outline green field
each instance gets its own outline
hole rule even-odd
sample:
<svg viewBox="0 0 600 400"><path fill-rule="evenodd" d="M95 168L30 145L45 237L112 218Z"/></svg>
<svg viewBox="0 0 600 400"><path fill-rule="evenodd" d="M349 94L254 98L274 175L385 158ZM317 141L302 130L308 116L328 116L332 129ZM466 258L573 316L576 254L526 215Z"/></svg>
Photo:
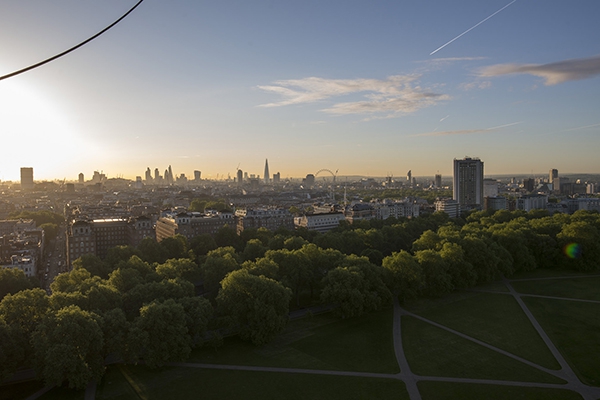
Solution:
<svg viewBox="0 0 600 400"><path fill-rule="evenodd" d="M163 368L159 371L153 371L141 366L133 367L126 367L126 373L136 384L135 390L113 374L113 383L107 383L105 379L97 390L97 399L124 400L137 397L143 399L280 399L374 399L372 398L407 400L408 396L403 382L395 379L384 379L303 374L239 371L210 370L193 368ZM118 371L118 366L112 368Z"/></svg>
<svg viewBox="0 0 600 400"><path fill-rule="evenodd" d="M557 279L526 281L516 281L511 284L518 292L523 293L548 296L552 296L570 298L600 301L600 277L589 277L581 278Z"/></svg>
<svg viewBox="0 0 600 400"><path fill-rule="evenodd" d="M443 325L538 364L551 369L559 369L560 367L514 298L508 295L487 293L469 292L459 295L451 296L453 301L449 301L445 298L434 300L415 309L415 313ZM409 311L413 311L409 306Z"/></svg>
<svg viewBox="0 0 600 400"><path fill-rule="evenodd" d="M492 400L503 400L507 399L514 400L582 400L581 396L573 391L557 389L507 386L481 384L463 383L431 382L419 382L418 386L423 400L453 400L457 399L466 400L477 400L481 399Z"/></svg>
<svg viewBox="0 0 600 400"><path fill-rule="evenodd" d="M281 335L269 344L257 347L233 337L227 338L222 348L203 348L193 351L188 363L225 365L236 369L200 368L196 365L180 365L151 370L142 365L134 366L111 365L96 389L96 399L160 399L164 398L241 399L374 399L410 399L403 379L408 371L400 371L394 348L393 328L394 312L390 308L369 315L341 320L327 314L292 321ZM552 374L559 374L559 364L504 283L498 282L476 288L500 293L460 291L441 298L416 300L402 306L419 317L403 314L401 321L404 353L423 400L462 399L532 399L536 400L581 399L580 394L561 387L566 381ZM567 300L573 298L597 299L600 277L572 278L573 274L565 274L565 279L509 281L518 292L566 298L562 300L522 296L524 303L583 383L600 390L600 304ZM25 398L42 387L16 384L0 388L0 399ZM427 322L434 322L538 365L539 369ZM40 398L45 399L83 399L84 391L75 392L64 388L55 388ZM526 274L528 279L556 276L558 271L531 271ZM500 381L524 382L535 386L498 385ZM272 371L250 370L255 367L277 369ZM536 387L536 383L555 385L557 387ZM493 380L485 385L481 379Z"/></svg>

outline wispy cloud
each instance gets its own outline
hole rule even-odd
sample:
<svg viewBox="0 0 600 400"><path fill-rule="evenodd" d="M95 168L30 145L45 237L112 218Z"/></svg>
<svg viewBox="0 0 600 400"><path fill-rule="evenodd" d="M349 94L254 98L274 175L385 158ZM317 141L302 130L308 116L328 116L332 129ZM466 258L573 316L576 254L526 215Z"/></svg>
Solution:
<svg viewBox="0 0 600 400"><path fill-rule="evenodd" d="M491 131L495 131L522 123L524 121L518 121L520 122L515 122L499 126L487 128L477 129L463 130L441 131L435 131L418 134L411 135L412 137L429 136L437 136L460 135L476 134L483 133L487 133Z"/></svg>
<svg viewBox="0 0 600 400"><path fill-rule="evenodd" d="M491 83L490 81L473 81L475 82L462 83L458 85L459 89L466 91L469 91L475 89L486 89L490 88L492 84Z"/></svg>
<svg viewBox="0 0 600 400"><path fill-rule="evenodd" d="M285 98L280 101L261 105L261 107L275 107L318 102L330 98L354 94L361 94L364 98L358 101L344 102L339 102L323 109L323 112L338 115L387 113L387 117L392 117L402 113L412 113L422 108L434 105L441 101L450 99L448 95L433 92L418 85L419 75L399 75L391 76L384 80L372 79L328 79L312 77L302 79L277 81L273 85L257 87L262 90L280 95Z"/></svg>
<svg viewBox="0 0 600 400"><path fill-rule="evenodd" d="M499 64L486 67L479 71L479 76L486 77L491 77L512 74L528 74L545 78L545 85L554 85L568 81L586 79L600 74L600 55L588 58L572 59L546 64Z"/></svg>
<svg viewBox="0 0 600 400"><path fill-rule="evenodd" d="M597 124L582 126L574 128L568 129L561 132L569 132L574 131L587 129L595 127L599 127L600 125L600 123Z"/></svg>

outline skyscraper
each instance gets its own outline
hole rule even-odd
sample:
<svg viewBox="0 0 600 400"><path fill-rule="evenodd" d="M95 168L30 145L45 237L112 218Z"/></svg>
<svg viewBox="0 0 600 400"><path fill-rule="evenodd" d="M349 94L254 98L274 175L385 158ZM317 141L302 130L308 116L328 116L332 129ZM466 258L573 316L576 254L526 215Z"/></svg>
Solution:
<svg viewBox="0 0 600 400"><path fill-rule="evenodd" d="M238 185L242 185L243 183L243 171L240 169L238 169L237 172L237 181Z"/></svg>
<svg viewBox="0 0 600 400"><path fill-rule="evenodd" d="M24 190L32 190L34 187L33 172L33 168L31 167L22 167L20 170L21 184L21 188Z"/></svg>
<svg viewBox="0 0 600 400"><path fill-rule="evenodd" d="M466 157L461 160L454 159L453 192L453 199L457 201L461 207L467 208L474 208L483 206L483 162L479 159Z"/></svg>
<svg viewBox="0 0 600 400"><path fill-rule="evenodd" d="M437 188L441 188L442 186L442 178L441 174L436 174L435 177L434 182L434 186Z"/></svg>
<svg viewBox="0 0 600 400"><path fill-rule="evenodd" d="M264 183L267 184L270 182L270 176L269 172L268 159L265 160L264 177Z"/></svg>
<svg viewBox="0 0 600 400"><path fill-rule="evenodd" d="M558 170L556 169L550 169L549 174L549 183L553 183L554 181L554 179L558 178Z"/></svg>

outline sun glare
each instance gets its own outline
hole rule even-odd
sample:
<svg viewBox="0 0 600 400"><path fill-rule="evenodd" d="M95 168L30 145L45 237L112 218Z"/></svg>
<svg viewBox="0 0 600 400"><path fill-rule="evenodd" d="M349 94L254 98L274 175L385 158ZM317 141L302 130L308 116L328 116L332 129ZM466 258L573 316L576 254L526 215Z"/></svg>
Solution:
<svg viewBox="0 0 600 400"><path fill-rule="evenodd" d="M66 115L50 100L36 90L18 81L11 79L0 82L0 134L3 153L0 159L0 180L19 180L20 168L26 166L34 168L34 179L39 180L61 177L67 173L69 164L73 164L79 158L77 148L81 149L83 142L76 134Z"/></svg>

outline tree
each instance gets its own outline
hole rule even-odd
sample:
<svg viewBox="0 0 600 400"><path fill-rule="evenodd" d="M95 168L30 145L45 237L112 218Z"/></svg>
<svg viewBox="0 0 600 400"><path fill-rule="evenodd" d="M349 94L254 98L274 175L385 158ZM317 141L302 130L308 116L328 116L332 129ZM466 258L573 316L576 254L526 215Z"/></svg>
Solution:
<svg viewBox="0 0 600 400"><path fill-rule="evenodd" d="M297 236L294 236L289 238L284 241L284 248L288 249L289 250L297 250L301 248L306 244L309 242L307 241L301 237Z"/></svg>
<svg viewBox="0 0 600 400"><path fill-rule="evenodd" d="M581 221L576 221L564 226L561 231L557 236L558 245L563 249L565 255L562 263L565 267L581 271L591 271L599 269L600 251L600 232L595 226L587 222Z"/></svg>
<svg viewBox="0 0 600 400"><path fill-rule="evenodd" d="M366 312L377 310L384 306L391 304L392 297L390 292L383 282L384 270L370 263L367 258L350 255L344 262L345 266L341 266L329 271L323 280L323 289L321 293L321 302L330 303L338 306L332 311L337 315L343 318L361 315Z"/></svg>
<svg viewBox="0 0 600 400"><path fill-rule="evenodd" d="M105 258L105 262L108 264L110 269L115 269L120 262L124 262L128 261L131 257L136 256L139 258L139 251L135 248L131 246L116 246L109 249Z"/></svg>
<svg viewBox="0 0 600 400"><path fill-rule="evenodd" d="M447 272L448 266L440 255L440 254L433 250L422 250L415 253L415 258L420 265L423 271L424 283L423 293L429 296L439 297L452 291L454 288L451 277Z"/></svg>
<svg viewBox="0 0 600 400"><path fill-rule="evenodd" d="M176 299L186 297L190 297L194 295L194 285L188 281L179 278L175 279L164 280L160 282L151 282L137 285L127 292L123 294L123 308L129 321L138 315L142 306L155 301L164 301L168 299Z"/></svg>
<svg viewBox="0 0 600 400"><path fill-rule="evenodd" d="M179 259L169 259L164 263L156 266L156 273L163 279L169 279L182 278L192 282L197 281L200 277L200 270L195 262L186 258Z"/></svg>
<svg viewBox="0 0 600 400"><path fill-rule="evenodd" d="M222 287L216 300L220 314L230 316L230 326L238 331L241 338L251 342L256 345L264 344L270 341L285 328L288 320L288 306L292 292L280 283L274 280L261 276L252 275L246 270L239 270L229 273L222 282Z"/></svg>
<svg viewBox="0 0 600 400"><path fill-rule="evenodd" d="M81 310L78 306L69 306L58 311L47 315L33 334L31 339L36 355L36 369L47 385L61 385L67 380L69 388L84 389L90 380L100 380L104 372L103 341L100 318L97 314Z"/></svg>
<svg viewBox="0 0 600 400"><path fill-rule="evenodd" d="M167 259L175 259L184 258L188 257L188 242L186 237L178 233L176 236L170 237L165 238L159 243L163 249L165 255Z"/></svg>
<svg viewBox="0 0 600 400"><path fill-rule="evenodd" d="M203 278L205 291L212 293L216 296L220 287L220 283L227 274L240 268L236 258L235 249L232 247L222 247L210 252L204 264L200 266Z"/></svg>
<svg viewBox="0 0 600 400"><path fill-rule="evenodd" d="M55 239L58 233L58 225L55 223L45 223L41 225L40 224L39 228L43 229L45 238L47 240L51 240Z"/></svg>
<svg viewBox="0 0 600 400"><path fill-rule="evenodd" d="M462 289L471 287L475 285L477 281L477 275L472 265L464 259L464 252L461 246L455 243L445 242L439 252L442 259L445 263L447 267L447 273L451 276L452 285L456 288L460 288Z"/></svg>
<svg viewBox="0 0 600 400"><path fill-rule="evenodd" d="M211 235L207 234L202 234L196 236L192 238L189 244L190 249L193 251L196 256L202 256L206 255L211 251L217 249L218 247L214 239Z"/></svg>
<svg viewBox="0 0 600 400"><path fill-rule="evenodd" d="M150 263L161 263L165 262L168 258L167 252L165 248L153 238L145 237L140 243L137 247L139 253L139 257L144 261Z"/></svg>
<svg viewBox="0 0 600 400"><path fill-rule="evenodd" d="M271 279L276 279L279 274L279 266L273 261L269 259L265 258L261 258L255 261L246 261L240 266L251 274L259 276L264 276Z"/></svg>
<svg viewBox="0 0 600 400"><path fill-rule="evenodd" d="M30 341L31 335L41 321L50 310L50 301L45 291L39 288L27 289L14 294L9 294L3 298L0 304L0 319L3 319L11 329L18 348L22 349L25 361L28 363L33 359L33 351Z"/></svg>
<svg viewBox="0 0 600 400"><path fill-rule="evenodd" d="M30 289L33 287L32 283L26 276L22 270L17 268L0 268L0 301L8 294L13 294L26 289Z"/></svg>
<svg viewBox="0 0 600 400"><path fill-rule="evenodd" d="M103 332L104 343L103 354L104 357L112 355L118 359L121 358L125 358L128 333L130 329L130 324L127 320L124 311L120 308L116 308L102 313L101 328Z"/></svg>
<svg viewBox="0 0 600 400"><path fill-rule="evenodd" d="M14 373L17 369L24 362L25 358L24 350L19 342L18 338L16 337L17 333L14 328L10 326L0 317L0 382Z"/></svg>
<svg viewBox="0 0 600 400"><path fill-rule="evenodd" d="M103 261L95 255L90 254L86 254L77 259L73 263L73 269L79 269L81 268L87 270L91 275L98 276L104 279L107 279L110 272L111 271L107 263Z"/></svg>
<svg viewBox="0 0 600 400"><path fill-rule="evenodd" d="M192 200L188 209L191 212L204 212L205 208L207 202L205 200L195 199L193 200Z"/></svg>
<svg viewBox="0 0 600 400"><path fill-rule="evenodd" d="M82 268L78 268L71 271L71 272L59 274L50 285L52 292L58 292L69 293L78 291L83 282L91 278L91 273L87 270Z"/></svg>
<svg viewBox="0 0 600 400"><path fill-rule="evenodd" d="M505 228L493 229L493 239L510 253L513 259L514 271L530 271L537 268L536 260L531 254L527 245L527 239L525 233L525 229L512 229L506 226Z"/></svg>
<svg viewBox="0 0 600 400"><path fill-rule="evenodd" d="M415 252L423 250L440 250L443 244L441 238L436 233L431 230L426 230L420 237L420 238L413 242L412 251Z"/></svg>
<svg viewBox="0 0 600 400"><path fill-rule="evenodd" d="M172 361L183 361L188 357L191 350L184 307L171 298L162 302L156 301L144 306L140 310L140 316L135 320L135 325L141 332L145 332L145 335L140 335L143 341L143 347L142 358L147 365L152 368L158 367Z"/></svg>
<svg viewBox="0 0 600 400"><path fill-rule="evenodd" d="M308 287L310 283L312 273L309 262L307 258L302 251L298 250L292 251L285 249L280 250L269 250L265 255L266 258L275 262L279 267L279 280L286 286L291 288L296 299L296 305L300 306L300 292L303 287Z"/></svg>
<svg viewBox="0 0 600 400"><path fill-rule="evenodd" d="M184 297L176 300L178 304L182 305L185 315L185 320L187 329L191 342L191 346L195 347L202 344L202 339L207 329L209 321L213 315L213 308L209 300L202 297Z"/></svg>
<svg viewBox="0 0 600 400"><path fill-rule="evenodd" d="M248 261L254 261L259 258L262 258L267 250L267 247L263 245L259 239L251 239L247 241L242 256L243 260Z"/></svg>
<svg viewBox="0 0 600 400"><path fill-rule="evenodd" d="M404 300L415 298L420 292L424 282L424 278L422 268L412 255L406 251L403 250L383 259L382 264L383 268L388 271L390 278L390 288Z"/></svg>
<svg viewBox="0 0 600 400"><path fill-rule="evenodd" d="M215 234L214 239L218 247L225 247L229 246L233 247L238 251L242 251L244 244L241 238L237 234L236 230L232 227L225 225Z"/></svg>

